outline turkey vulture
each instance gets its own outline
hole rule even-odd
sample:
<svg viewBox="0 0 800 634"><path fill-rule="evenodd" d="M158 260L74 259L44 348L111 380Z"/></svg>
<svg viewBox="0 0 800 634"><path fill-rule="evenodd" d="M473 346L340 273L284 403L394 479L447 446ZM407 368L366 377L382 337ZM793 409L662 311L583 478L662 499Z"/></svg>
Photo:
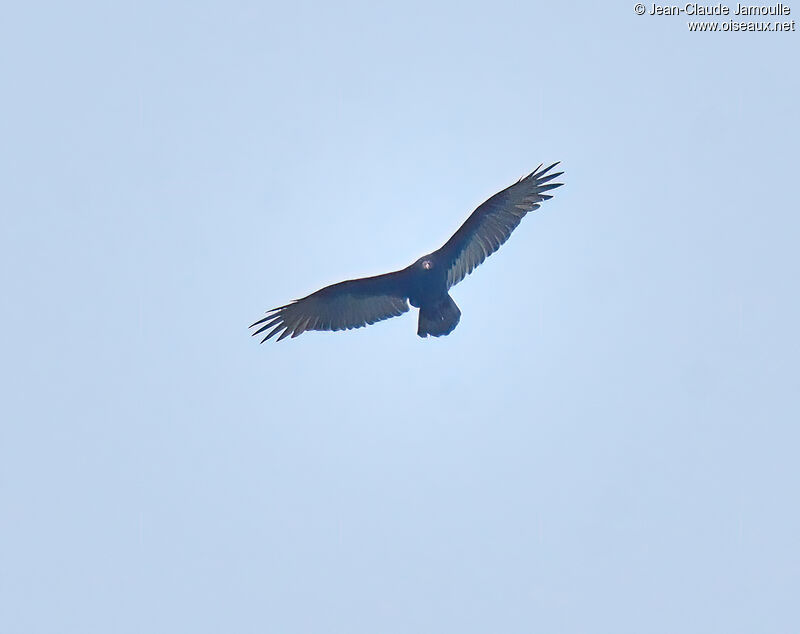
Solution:
<svg viewBox="0 0 800 634"><path fill-rule="evenodd" d="M279 333L278 342L288 336L295 337L308 330L329 331L357 328L403 314L409 310L409 304L420 309L417 334L421 337L448 335L459 323L461 312L448 293L449 289L463 279L504 243L526 214L539 208L542 202L551 198L546 192L563 184L550 182L564 172L549 173L558 162L542 169L542 164L532 173L491 197L477 208L449 240L440 249L422 257L405 269L381 275L345 281L328 286L292 303L268 311L266 316L249 327L259 327L251 334L258 335L271 328L261 343Z"/></svg>

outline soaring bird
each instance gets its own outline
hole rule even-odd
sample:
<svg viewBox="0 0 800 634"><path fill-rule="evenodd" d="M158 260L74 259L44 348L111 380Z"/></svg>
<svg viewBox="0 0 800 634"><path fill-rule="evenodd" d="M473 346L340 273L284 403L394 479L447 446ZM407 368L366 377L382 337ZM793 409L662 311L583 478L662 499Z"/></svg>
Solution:
<svg viewBox="0 0 800 634"><path fill-rule="evenodd" d="M376 276L349 280L325 287L301 299L268 311L266 316L252 324L250 328L259 327L251 334L258 335L270 329L261 343L280 333L278 341L290 336L294 338L306 331L335 331L361 327L408 312L410 304L419 309L418 332L420 337L449 335L459 323L461 312L449 294L449 289L462 280L504 243L526 214L539 208L542 202L553 197L546 193L564 184L551 182L564 172L550 173L558 162L543 169L541 165L529 175L491 197L478 207L448 241L439 249L422 257L404 269Z"/></svg>

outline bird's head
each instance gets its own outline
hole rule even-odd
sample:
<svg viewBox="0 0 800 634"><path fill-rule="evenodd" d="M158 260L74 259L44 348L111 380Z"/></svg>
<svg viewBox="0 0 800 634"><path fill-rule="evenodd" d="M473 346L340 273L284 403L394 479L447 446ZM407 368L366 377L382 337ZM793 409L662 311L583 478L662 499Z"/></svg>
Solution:
<svg viewBox="0 0 800 634"><path fill-rule="evenodd" d="M429 256L424 256L417 261L416 265L423 271L432 271L435 267L435 263L433 258Z"/></svg>

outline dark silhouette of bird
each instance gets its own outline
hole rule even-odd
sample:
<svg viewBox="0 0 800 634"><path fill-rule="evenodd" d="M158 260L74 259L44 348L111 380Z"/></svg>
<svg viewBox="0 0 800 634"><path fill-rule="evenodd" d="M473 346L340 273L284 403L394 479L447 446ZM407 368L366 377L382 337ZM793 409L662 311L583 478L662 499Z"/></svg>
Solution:
<svg viewBox="0 0 800 634"><path fill-rule="evenodd" d="M410 304L419 309L418 332L419 337L448 335L459 323L461 312L449 294L449 289L462 280L504 243L526 214L539 208L542 202L551 198L547 192L563 184L551 182L564 172L549 173L558 162L543 169L541 165L529 175L494 195L478 207L455 233L440 249L422 257L404 269L381 275L345 281L325 287L303 298L269 311L266 316L249 327L259 327L251 334L258 335L270 329L261 343L280 333L279 341L289 336L296 337L306 331L335 331L361 327L408 312Z"/></svg>

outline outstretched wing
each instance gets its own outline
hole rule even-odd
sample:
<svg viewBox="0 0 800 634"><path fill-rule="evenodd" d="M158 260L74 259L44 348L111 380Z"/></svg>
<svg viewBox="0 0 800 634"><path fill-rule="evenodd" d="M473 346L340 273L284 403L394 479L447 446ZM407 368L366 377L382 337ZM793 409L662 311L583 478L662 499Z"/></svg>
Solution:
<svg viewBox="0 0 800 634"><path fill-rule="evenodd" d="M551 198L546 192L563 184L550 182L564 172L548 173L559 163L555 163L543 169L541 165L533 172L516 183L494 195L478 207L451 238L435 254L447 268L447 284L449 288L461 281L504 243L526 214L539 208L542 202Z"/></svg>
<svg viewBox="0 0 800 634"><path fill-rule="evenodd" d="M272 329L263 339L261 343L281 332L278 342L288 336L295 337L308 330L334 331L361 327L402 314L409 309L402 270L382 275L345 281L324 288L284 306L270 310L266 317L252 324L251 328L259 326L252 334L258 335L267 330Z"/></svg>

